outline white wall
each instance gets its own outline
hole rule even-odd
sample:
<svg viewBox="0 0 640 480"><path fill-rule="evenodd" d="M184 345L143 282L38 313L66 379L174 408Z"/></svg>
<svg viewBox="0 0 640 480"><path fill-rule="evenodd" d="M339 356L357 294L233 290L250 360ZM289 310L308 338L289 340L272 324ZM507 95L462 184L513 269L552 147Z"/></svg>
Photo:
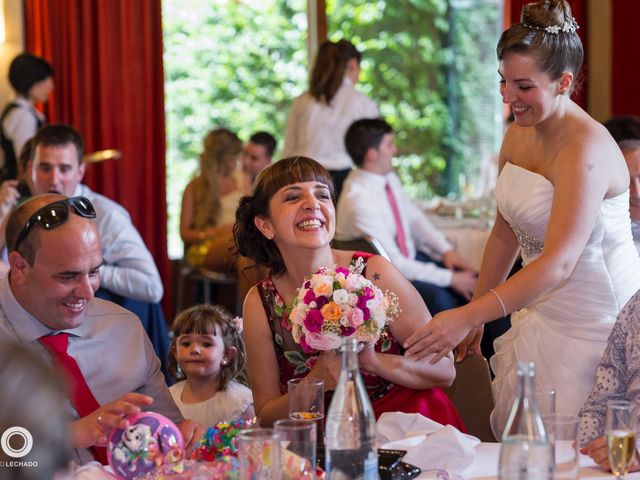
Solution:
<svg viewBox="0 0 640 480"><path fill-rule="evenodd" d="M23 0L0 0L0 8L4 2L4 12L6 35L6 39L5 43L0 43L0 109L9 100L13 97L14 93L8 82L8 67L13 58L24 50L24 43Z"/></svg>

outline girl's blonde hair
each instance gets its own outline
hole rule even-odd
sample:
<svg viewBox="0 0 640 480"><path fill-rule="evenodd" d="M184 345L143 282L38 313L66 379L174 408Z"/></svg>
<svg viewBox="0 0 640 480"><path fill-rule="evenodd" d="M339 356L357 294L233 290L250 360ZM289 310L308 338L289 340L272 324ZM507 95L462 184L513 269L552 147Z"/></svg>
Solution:
<svg viewBox="0 0 640 480"><path fill-rule="evenodd" d="M178 381L186 378L184 374L179 368L175 354L177 342L180 335L189 334L201 334L222 335L225 352L233 346L236 350L236 354L228 360L227 365L221 365L219 390L224 390L233 379L246 385L245 369L246 363L246 354L241 331L236 321L224 307L217 305L196 305L179 313L173 324L173 335L170 348L168 362L168 370L172 377Z"/></svg>

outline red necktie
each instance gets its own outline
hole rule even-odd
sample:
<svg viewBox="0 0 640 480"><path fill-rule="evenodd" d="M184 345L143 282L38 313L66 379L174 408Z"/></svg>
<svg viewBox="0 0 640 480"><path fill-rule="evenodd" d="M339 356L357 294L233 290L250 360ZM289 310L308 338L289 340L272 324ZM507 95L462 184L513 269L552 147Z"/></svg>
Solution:
<svg viewBox="0 0 640 480"><path fill-rule="evenodd" d="M396 239L397 244L403 256L407 257L409 256L403 227L399 210L396 201L395 197L392 190L389 182L387 182L385 188L388 199L395 221L397 234Z"/></svg>
<svg viewBox="0 0 640 480"><path fill-rule="evenodd" d="M75 359L67 353L69 338L69 333L59 333L61 334L39 337L39 342L46 347L57 363L67 374L70 380L70 385L69 398L81 419L97 410L100 406L91 391ZM91 449L95 458L103 464L107 464L106 448L102 447L92 447Z"/></svg>

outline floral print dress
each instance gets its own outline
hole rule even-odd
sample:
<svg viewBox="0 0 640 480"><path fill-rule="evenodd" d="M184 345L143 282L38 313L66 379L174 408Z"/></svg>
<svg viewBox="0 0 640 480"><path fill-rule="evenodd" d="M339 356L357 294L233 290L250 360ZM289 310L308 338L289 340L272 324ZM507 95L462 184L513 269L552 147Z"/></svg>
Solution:
<svg viewBox="0 0 640 480"><path fill-rule="evenodd" d="M361 371L377 419L383 412L419 413L442 424L450 424L465 432L464 426L451 402L445 393L438 387L421 390L417 390L400 386L369 372ZM257 285L271 330L279 369L280 389L282 394L286 393L288 380L306 376L314 366L320 352L314 351L306 355L300 346L295 343L291 334L291 325L288 318L291 310L277 290L271 277L267 277ZM404 351L386 326L374 349L380 353L403 355ZM371 255L363 252L355 252L351 262L353 265L359 257L366 261ZM330 401L331 392L328 392L326 402Z"/></svg>

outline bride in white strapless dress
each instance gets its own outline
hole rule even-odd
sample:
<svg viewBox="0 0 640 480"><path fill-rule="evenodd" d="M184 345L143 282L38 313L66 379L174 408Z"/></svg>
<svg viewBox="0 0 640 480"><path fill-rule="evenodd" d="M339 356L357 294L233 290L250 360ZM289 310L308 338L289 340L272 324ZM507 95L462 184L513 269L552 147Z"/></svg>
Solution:
<svg viewBox="0 0 640 480"><path fill-rule="evenodd" d="M561 413L577 414L593 385L595 368L605 348L608 335L619 311L640 286L640 262L632 242L628 210L629 195L628 191L601 202L594 228L585 247L569 277L524 308L511 314L512 328L495 342L496 353L490 362L496 377L493 383L496 406L491 418L495 430L500 431L506 421L515 391L515 369L518 360L535 361L536 367L537 385L556 388L556 410ZM510 225L520 244L523 267L539 257L543 247L555 188L545 177L510 163L505 163L497 183L495 193L500 214Z"/></svg>
<svg viewBox="0 0 640 480"><path fill-rule="evenodd" d="M494 431L500 438L514 394L516 363L521 360L535 362L538 385L552 387L557 390L557 411L577 414L595 379L595 368L605 348L607 337L620 310L640 286L640 261L632 240L628 201L629 174L620 150L606 130L575 103L570 96L581 68L583 49L569 3L564 0L530 2L523 6L521 22L513 25L502 34L497 46L501 95L516 119L506 131L499 157L500 174L495 192L499 210L484 253L481 270L472 301L467 305L440 313L405 341L406 355L418 359L434 353L433 361L437 361L457 346L457 358L461 359L469 352L478 353L483 324L512 313L512 329L495 341L496 353L491 363L496 375L494 386L496 405L492 417ZM520 249L523 257L523 268L511 277L507 276Z"/></svg>

